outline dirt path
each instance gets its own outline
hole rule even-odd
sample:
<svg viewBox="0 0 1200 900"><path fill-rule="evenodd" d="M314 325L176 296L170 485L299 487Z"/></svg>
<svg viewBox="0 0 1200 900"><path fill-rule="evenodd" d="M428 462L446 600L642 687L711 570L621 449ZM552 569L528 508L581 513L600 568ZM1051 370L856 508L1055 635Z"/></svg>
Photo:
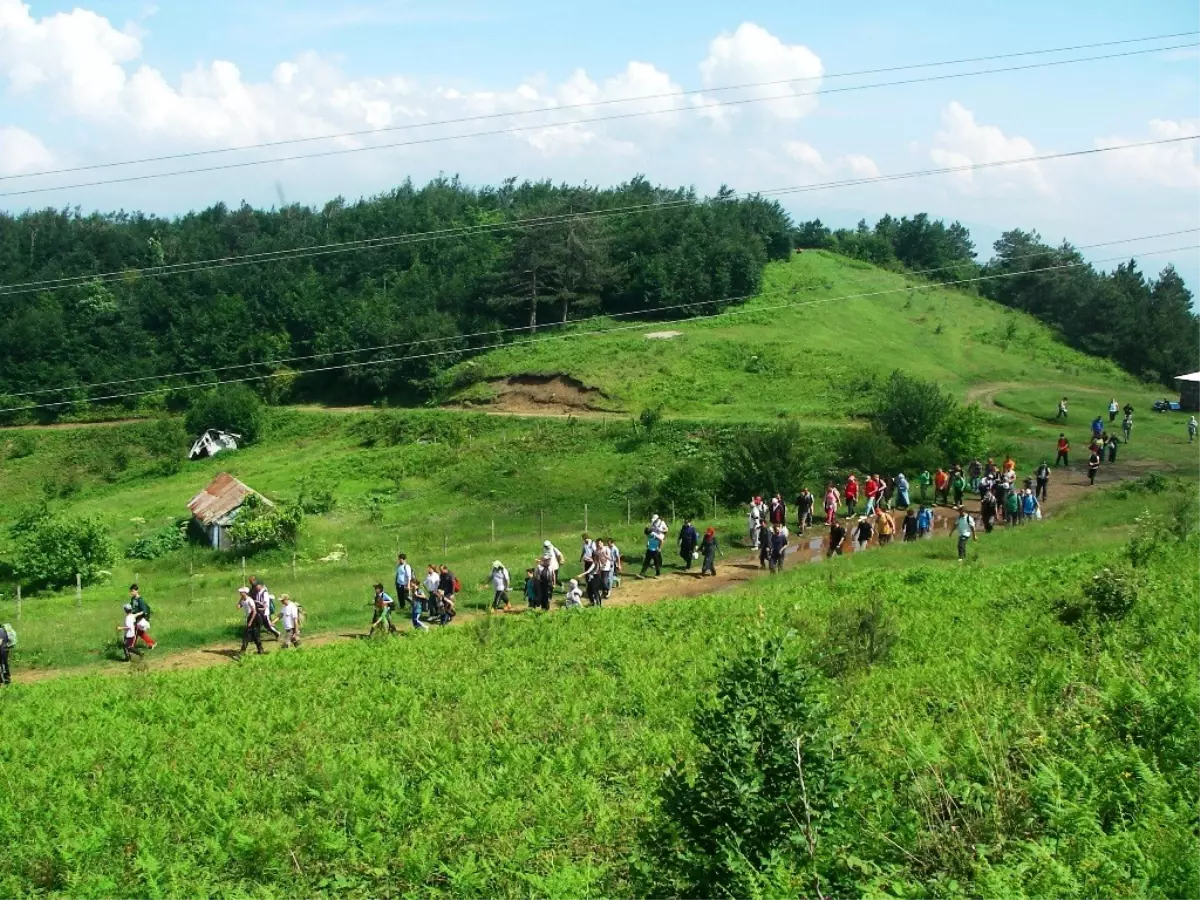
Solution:
<svg viewBox="0 0 1200 900"><path fill-rule="evenodd" d="M759 568L757 555L737 547L718 560L716 576L702 577L697 570L686 572L676 570L671 559L661 577L638 578L632 566L605 607L635 606L720 592L767 574ZM1049 518L1059 509L1102 487L1138 477L1154 467L1151 463L1133 462L1102 466L1095 487L1088 485L1085 467L1060 468L1053 471L1045 511ZM232 639L223 643L162 654L148 653L145 661L133 663L133 672L170 672L203 668L236 661L240 656ZM20 683L32 683L66 676L100 674L113 677L129 673L131 668L110 661L90 665L58 669L17 670L13 679ZM793 534L787 563L789 567L817 562L825 558L828 546L825 527L819 524L804 535ZM302 641L304 650L365 638L365 634L333 631L309 636ZM473 610L465 611L455 618L454 626L478 621L490 615L528 615L523 603L518 603L510 613ZM935 507L935 532L946 533L952 528L953 514L948 507ZM964 502L969 511L979 516L978 495L972 495ZM845 553L874 552L879 548L873 545L865 551L856 551L848 538ZM277 652L277 644L267 640L268 652ZM406 624L401 633L407 636L413 630ZM904 513L894 513L898 526ZM402 613L397 613L397 620L408 621ZM550 614L560 614L563 610L557 608Z"/></svg>

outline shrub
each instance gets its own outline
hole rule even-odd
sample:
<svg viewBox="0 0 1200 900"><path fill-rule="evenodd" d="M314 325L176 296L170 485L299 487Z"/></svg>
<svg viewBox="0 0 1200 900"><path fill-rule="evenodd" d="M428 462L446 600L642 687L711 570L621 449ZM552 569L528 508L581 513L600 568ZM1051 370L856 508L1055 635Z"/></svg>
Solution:
<svg viewBox="0 0 1200 900"><path fill-rule="evenodd" d="M719 491L725 502L739 505L755 495L790 494L806 482L822 476L830 461L823 446L804 437L795 422L766 430L752 430L728 436L720 464L721 468Z"/></svg>
<svg viewBox="0 0 1200 900"><path fill-rule="evenodd" d="M252 443L261 433L265 417L262 402L254 392L242 384L223 387L203 395L194 401L186 416L186 428L193 435L200 435L206 430L214 428L239 434L243 443Z"/></svg>
<svg viewBox="0 0 1200 900"><path fill-rule="evenodd" d="M249 554L285 546L295 546L303 523L303 511L296 502L273 507L263 503L254 495L249 495L229 531L230 540L239 551Z"/></svg>
<svg viewBox="0 0 1200 900"><path fill-rule="evenodd" d="M867 472L890 473L899 470L903 456L885 432L875 426L867 429L857 428L847 429L841 439L839 450L839 463L854 470Z"/></svg>
<svg viewBox="0 0 1200 900"><path fill-rule="evenodd" d="M817 894L836 896L854 893L852 883L839 885L834 878L833 842L826 833L835 828L840 767L832 756L826 707L820 679L784 653L783 640L760 640L733 659L717 677L716 696L695 714L692 727L697 746L695 764L671 770L663 778L658 792L659 802L652 826L643 837L647 860L645 892L652 896L699 897L790 896Z"/></svg>
<svg viewBox="0 0 1200 900"><path fill-rule="evenodd" d="M137 540L129 548L126 553L126 558L148 560L158 558L183 547L186 541L184 530L176 526L169 526Z"/></svg>
<svg viewBox="0 0 1200 900"><path fill-rule="evenodd" d="M26 458L32 455L36 450L37 443L35 438L31 435L27 433L22 432L14 435L9 444L8 451L8 455L10 459L17 459Z"/></svg>
<svg viewBox="0 0 1200 900"><path fill-rule="evenodd" d="M94 581L99 572L112 565L115 555L114 547L103 524L93 518L84 517L50 516L43 505L21 517L13 526L16 560L13 566L14 574L21 583L34 587L61 587L73 583L78 573L85 583Z"/></svg>
<svg viewBox="0 0 1200 900"><path fill-rule="evenodd" d="M902 449L922 443L934 437L943 421L955 405L936 383L909 376L896 369L889 377L880 390L871 419L891 440L896 446Z"/></svg>
<svg viewBox="0 0 1200 900"><path fill-rule="evenodd" d="M935 438L937 446L941 453L941 461L964 462L971 459L985 456L988 436L988 416L976 403L965 407L954 403L938 429Z"/></svg>
<svg viewBox="0 0 1200 900"><path fill-rule="evenodd" d="M873 600L869 606L855 605L842 605L831 611L823 640L817 651L817 661L823 672L830 677L837 677L861 671L887 659L896 638L896 629L891 616L879 600Z"/></svg>
<svg viewBox="0 0 1200 900"><path fill-rule="evenodd" d="M663 416L663 411L661 406L644 408L639 414L638 422L643 429L647 432L653 432L654 428L659 424Z"/></svg>
<svg viewBox="0 0 1200 900"><path fill-rule="evenodd" d="M696 519L711 513L713 496L719 478L712 463L702 459L681 464L673 469L657 483L653 492L653 508L665 512L673 508L677 516Z"/></svg>
<svg viewBox="0 0 1200 900"><path fill-rule="evenodd" d="M1095 624L1101 624L1124 619L1136 604L1139 592L1138 582L1131 571L1106 567L1097 572L1081 586L1082 598L1059 602L1059 617L1064 623L1086 627Z"/></svg>
<svg viewBox="0 0 1200 900"><path fill-rule="evenodd" d="M299 479L299 494L296 501L305 515L322 515L330 512L338 505L332 489L328 486L316 482L311 478L306 476Z"/></svg>

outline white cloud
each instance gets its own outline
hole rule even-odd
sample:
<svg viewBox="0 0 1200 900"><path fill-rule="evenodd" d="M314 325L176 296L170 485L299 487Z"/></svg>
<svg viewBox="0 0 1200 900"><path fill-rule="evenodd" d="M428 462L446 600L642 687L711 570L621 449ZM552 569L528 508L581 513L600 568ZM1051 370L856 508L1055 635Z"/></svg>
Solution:
<svg viewBox="0 0 1200 900"><path fill-rule="evenodd" d="M780 39L756 24L745 21L732 34L723 33L711 42L708 56L699 66L704 85L711 87L763 82L788 81L793 82L749 89L738 93L739 97L764 97L781 99L754 105L767 113L781 119L798 119L812 112L818 106L815 92L819 90L824 68L820 58L805 46L784 44Z"/></svg>
<svg viewBox="0 0 1200 900"><path fill-rule="evenodd" d="M1022 137L1005 135L997 126L978 124L972 111L954 100L941 112L942 130L936 133L930 152L931 159L941 167L952 167L992 163L1035 156L1039 154L1032 142ZM969 194L991 190L1007 191L1017 186L1033 189L1041 194L1050 194L1051 188L1038 163L998 167L993 171L965 171L949 176L960 189Z"/></svg>
<svg viewBox="0 0 1200 900"><path fill-rule="evenodd" d="M880 171L874 160L868 156L860 154L849 154L839 159L840 165L851 172L857 178L873 178L880 176Z"/></svg>
<svg viewBox="0 0 1200 900"><path fill-rule="evenodd" d="M1135 147L1105 155L1105 162L1110 172L1116 177L1149 183L1168 188L1194 189L1200 186L1200 160L1197 142L1189 142L1143 147ZM1117 137L1096 139L1096 148L1120 147L1149 140L1200 136L1200 119L1165 120L1155 119L1149 122L1149 137L1129 139Z"/></svg>
<svg viewBox="0 0 1200 900"><path fill-rule="evenodd" d="M809 144L799 141L789 141L784 144L784 149L787 156L805 166L822 172L827 169L820 152Z"/></svg>
<svg viewBox="0 0 1200 900"><path fill-rule="evenodd" d="M8 176L17 175L43 170L54 163L54 158L52 154L39 138L23 129L15 127L0 127L0 175Z"/></svg>

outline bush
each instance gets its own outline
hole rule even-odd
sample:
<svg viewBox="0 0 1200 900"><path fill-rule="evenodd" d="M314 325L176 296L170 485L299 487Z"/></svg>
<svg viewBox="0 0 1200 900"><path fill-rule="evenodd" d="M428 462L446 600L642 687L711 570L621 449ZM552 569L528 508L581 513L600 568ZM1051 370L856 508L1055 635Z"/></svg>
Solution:
<svg viewBox="0 0 1200 900"><path fill-rule="evenodd" d="M897 636L894 622L880 601L874 600L869 606L843 605L831 611L824 638L816 654L818 664L824 673L831 677L838 677L862 671L877 663L886 661Z"/></svg>
<svg viewBox="0 0 1200 900"><path fill-rule="evenodd" d="M331 512L338 505L332 489L326 485L320 484L306 476L299 479L299 494L296 501L305 515L321 515Z"/></svg>
<svg viewBox="0 0 1200 900"><path fill-rule="evenodd" d="M190 443L184 424L178 418L169 418L138 426L136 439L144 448L155 464L158 474L169 475L181 471Z"/></svg>
<svg viewBox="0 0 1200 900"><path fill-rule="evenodd" d="M977 403L964 407L955 403L948 412L938 429L935 440L941 455L941 461L965 463L974 458L980 458L986 455L988 432L988 416Z"/></svg>
<svg viewBox="0 0 1200 900"><path fill-rule="evenodd" d="M954 401L944 394L938 384L909 376L896 369L889 377L880 390L871 419L891 440L896 446L902 449L923 443L935 437L942 423L955 406Z"/></svg>
<svg viewBox="0 0 1200 900"><path fill-rule="evenodd" d="M247 554L288 546L295 546L303 523L303 512L299 504L291 503L278 506L269 506L253 495L248 496L235 521L228 531L231 542L237 550Z"/></svg>
<svg viewBox="0 0 1200 900"><path fill-rule="evenodd" d="M753 496L779 493L789 496L807 482L821 478L830 462L824 447L803 437L797 425L793 423L766 430L752 430L729 436L721 458L720 495L729 504L741 504Z"/></svg>
<svg viewBox="0 0 1200 900"><path fill-rule="evenodd" d="M644 892L652 896L695 897L795 896L816 893L842 897L853 884L837 885L832 877L834 842L826 832L835 826L840 772L831 751L827 710L820 679L786 654L783 640L759 640L732 660L716 678L716 697L695 713L692 730L698 747L693 767L668 771L660 784L658 809L643 842L649 862Z"/></svg>
<svg viewBox="0 0 1200 900"><path fill-rule="evenodd" d="M1086 627L1124 619L1136 604L1139 592L1139 585L1132 571L1104 567L1081 585L1082 598L1064 601L1059 603L1059 618L1066 624Z"/></svg>
<svg viewBox="0 0 1200 900"><path fill-rule="evenodd" d="M678 517L698 519L712 512L713 495L717 486L718 476L713 465L705 460L698 460L678 465L658 482L653 492L653 508L665 515L673 508Z"/></svg>
<svg viewBox="0 0 1200 900"><path fill-rule="evenodd" d="M12 528L16 555L13 571L20 582L31 587L61 587L74 583L77 573L85 583L95 580L99 572L112 565L115 557L115 549L104 525L94 518L80 517L50 516L44 506L22 516Z"/></svg>
<svg viewBox="0 0 1200 900"><path fill-rule="evenodd" d="M10 459L17 459L26 458L32 455L36 450L37 443L35 438L31 435L27 433L22 432L14 435L9 444L8 451L8 455Z"/></svg>
<svg viewBox="0 0 1200 900"><path fill-rule="evenodd" d="M261 433L265 418L263 404L255 393L243 385L224 386L199 397L188 410L185 421L188 432L196 437L209 429L219 429L240 435L242 443L253 443Z"/></svg>
<svg viewBox="0 0 1200 900"><path fill-rule="evenodd" d="M132 559L153 560L183 547L186 543L185 530L175 526L170 526L143 537L134 542L126 552L126 557Z"/></svg>
<svg viewBox="0 0 1200 900"><path fill-rule="evenodd" d="M841 439L839 451L839 464L857 471L881 473L891 473L899 470L903 456L887 434L877 427L847 429Z"/></svg>

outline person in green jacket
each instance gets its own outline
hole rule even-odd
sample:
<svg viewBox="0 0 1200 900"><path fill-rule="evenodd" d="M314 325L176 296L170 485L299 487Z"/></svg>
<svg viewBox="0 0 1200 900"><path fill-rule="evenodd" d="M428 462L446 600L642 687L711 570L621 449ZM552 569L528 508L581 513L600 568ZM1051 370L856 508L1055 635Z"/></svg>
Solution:
<svg viewBox="0 0 1200 900"><path fill-rule="evenodd" d="M1011 526L1016 524L1020 515L1021 501L1017 491L1013 490L1006 491L1005 502L1005 522L1006 526Z"/></svg>
<svg viewBox="0 0 1200 900"><path fill-rule="evenodd" d="M923 505L927 501L928 497L928 490L933 483L933 479L928 469L924 469L918 477L921 493L921 501Z"/></svg>
<svg viewBox="0 0 1200 900"><path fill-rule="evenodd" d="M149 621L151 617L151 610L148 604L140 594L138 584L135 583L130 585L129 592L130 598L129 603L135 616Z"/></svg>
<svg viewBox="0 0 1200 900"><path fill-rule="evenodd" d="M963 498L963 494L966 488L967 482L962 470L956 468L951 484L954 494L954 505L957 507L962 505Z"/></svg>

